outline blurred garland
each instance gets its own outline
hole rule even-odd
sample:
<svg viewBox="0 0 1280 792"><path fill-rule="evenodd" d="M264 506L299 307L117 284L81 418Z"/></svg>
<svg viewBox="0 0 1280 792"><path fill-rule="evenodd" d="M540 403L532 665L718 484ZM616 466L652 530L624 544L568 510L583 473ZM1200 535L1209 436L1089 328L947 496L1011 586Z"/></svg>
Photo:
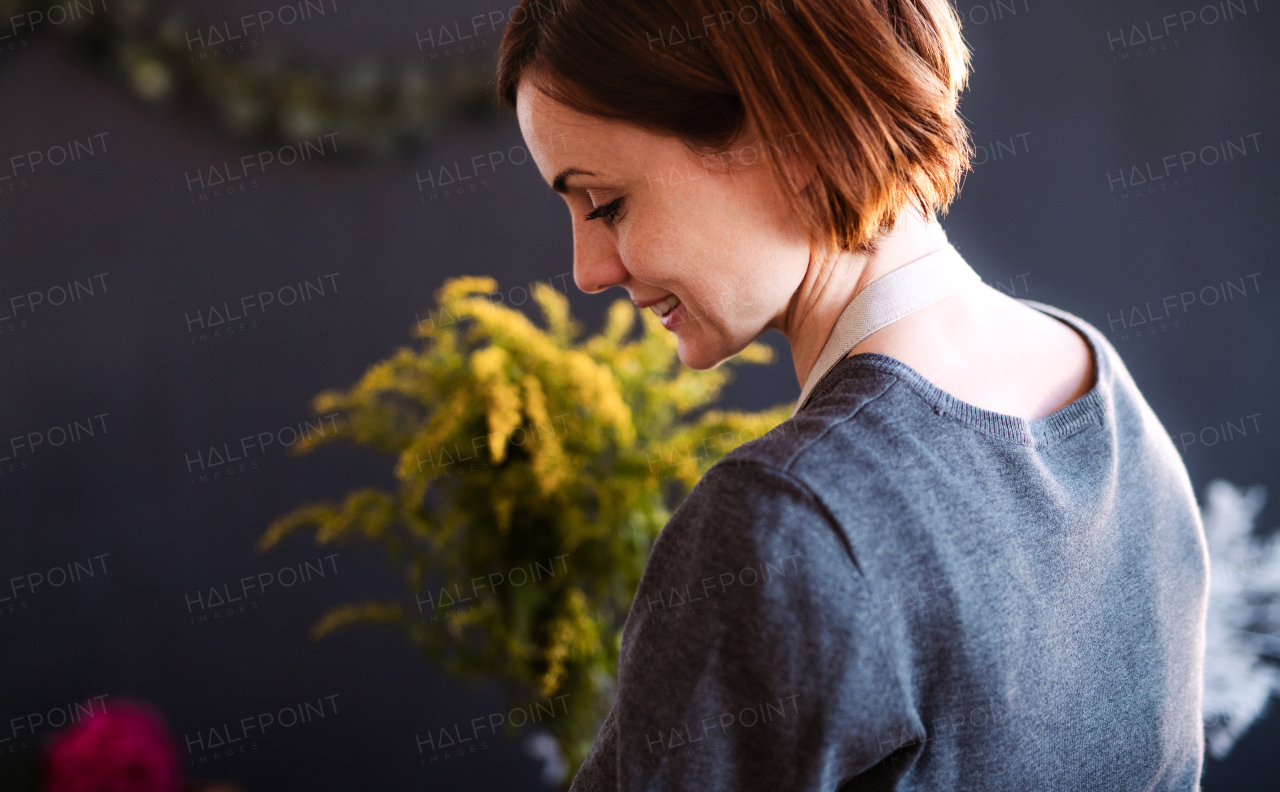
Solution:
<svg viewBox="0 0 1280 792"><path fill-rule="evenodd" d="M152 106L186 110L212 122L221 132L238 142L289 143L338 131L338 156L346 158L388 157L427 140L458 120L494 116L496 106L491 70L475 59L452 58L453 63L428 67L420 63L365 57L336 69L304 63L269 44L245 52L200 59L191 57L200 50L189 47L187 34L210 27L179 6L161 6L147 0L0 0L0 36L9 36L0 45L13 46L19 41L50 34L66 40L93 62L106 65L132 95Z"/></svg>

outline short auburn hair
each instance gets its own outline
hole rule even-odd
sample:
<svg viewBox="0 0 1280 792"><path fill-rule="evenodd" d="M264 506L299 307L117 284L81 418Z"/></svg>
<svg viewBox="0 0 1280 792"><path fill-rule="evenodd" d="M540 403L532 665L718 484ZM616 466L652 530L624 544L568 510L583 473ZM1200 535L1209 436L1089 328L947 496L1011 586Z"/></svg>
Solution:
<svg viewBox="0 0 1280 792"><path fill-rule="evenodd" d="M956 13L945 0L523 0L512 12L500 44L497 71L497 95L514 109L519 81L526 77L552 99L584 114L627 122L682 139L695 153L721 150L746 136L770 142L788 139L814 176L805 188L795 187L776 156L767 160L813 246L828 252L871 249L876 236L891 231L904 207L915 206L926 219L932 211L944 212L957 193L973 152L968 132L958 112L958 95L967 82L970 58Z"/></svg>

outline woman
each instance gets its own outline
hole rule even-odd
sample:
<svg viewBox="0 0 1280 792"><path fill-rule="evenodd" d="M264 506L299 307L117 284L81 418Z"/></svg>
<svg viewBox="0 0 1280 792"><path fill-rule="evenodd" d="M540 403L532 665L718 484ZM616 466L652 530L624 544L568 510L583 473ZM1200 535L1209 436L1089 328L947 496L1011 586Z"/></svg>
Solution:
<svg viewBox="0 0 1280 792"><path fill-rule="evenodd" d="M701 370L718 365L772 327L787 337L803 395L791 420L713 466L656 540L624 629L616 701L573 790L1198 789L1202 757L1200 703L1208 557L1191 485L1173 445L1107 340L1082 319L1051 307L1007 297L981 284L933 218L954 198L970 147L956 108L969 64L956 17L944 0L825 0L752 6L697 0L567 1L548 6L524 1L505 33L499 58L498 92L514 109L539 170L573 213L575 281L587 293L620 286L677 336L682 363Z"/></svg>

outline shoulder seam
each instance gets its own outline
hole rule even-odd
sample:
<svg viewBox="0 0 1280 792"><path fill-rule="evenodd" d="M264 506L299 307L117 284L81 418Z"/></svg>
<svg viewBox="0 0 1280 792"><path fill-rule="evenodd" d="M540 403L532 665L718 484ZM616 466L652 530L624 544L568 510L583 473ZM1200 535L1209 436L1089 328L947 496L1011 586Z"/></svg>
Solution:
<svg viewBox="0 0 1280 792"><path fill-rule="evenodd" d="M860 577L866 578L856 555L847 536L840 526L839 522L823 500L806 484L786 471L754 459L747 459L716 465L719 469L752 467L764 473L784 480L802 494L806 500L811 501L816 510L827 523L846 552L850 560ZM707 475L713 473L714 469L708 471Z"/></svg>
<svg viewBox="0 0 1280 792"><path fill-rule="evenodd" d="M900 378L890 372L882 372L892 380L877 394L867 399L849 414L827 425L822 432L810 439L802 446L794 451L787 459L780 470L785 473L795 464L800 456L834 429L846 422L856 419L866 407L881 398L896 386L900 382Z"/></svg>

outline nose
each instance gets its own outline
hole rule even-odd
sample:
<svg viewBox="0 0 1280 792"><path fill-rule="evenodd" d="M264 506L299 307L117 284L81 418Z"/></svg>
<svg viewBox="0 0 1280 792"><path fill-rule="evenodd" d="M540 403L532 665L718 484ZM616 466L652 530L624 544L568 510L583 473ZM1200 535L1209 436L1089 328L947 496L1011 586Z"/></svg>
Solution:
<svg viewBox="0 0 1280 792"><path fill-rule="evenodd" d="M622 261L615 236L601 221L587 221L574 218L574 247L573 270L575 283L581 291L592 294L601 292L613 286L624 284L630 276Z"/></svg>

